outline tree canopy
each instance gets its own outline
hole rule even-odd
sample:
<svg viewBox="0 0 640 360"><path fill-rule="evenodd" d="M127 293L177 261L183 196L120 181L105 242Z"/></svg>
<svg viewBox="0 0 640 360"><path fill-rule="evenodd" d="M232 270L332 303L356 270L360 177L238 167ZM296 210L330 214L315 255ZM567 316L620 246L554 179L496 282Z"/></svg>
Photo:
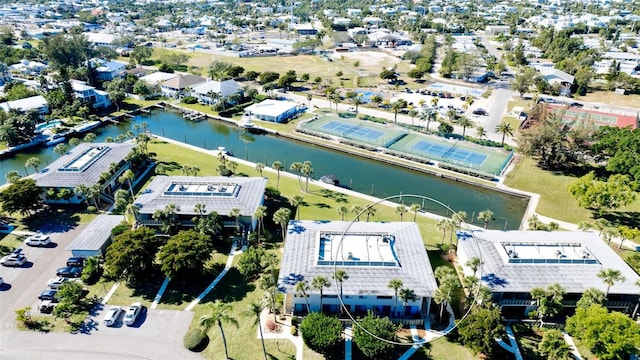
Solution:
<svg viewBox="0 0 640 360"><path fill-rule="evenodd" d="M153 268L157 250L162 243L161 239L155 236L155 232L151 229L144 227L134 230L128 230L117 236L107 250L105 261L105 269L109 275L118 278L123 278L132 284L143 280Z"/></svg>
<svg viewBox="0 0 640 360"><path fill-rule="evenodd" d="M0 200L3 211L5 211L11 214L17 212L27 215L41 207L41 197L40 197L42 190L36 186L35 180L31 179L21 179L9 185L5 190L0 193Z"/></svg>
<svg viewBox="0 0 640 360"><path fill-rule="evenodd" d="M158 259L161 264L161 270L165 276L183 278L189 274L198 273L203 267L205 263L211 256L212 251L214 250L213 243L210 238L193 230L179 231L176 235L172 236L162 248L158 254Z"/></svg>
<svg viewBox="0 0 640 360"><path fill-rule="evenodd" d="M480 307L474 307L464 320L462 320L458 326L458 332L464 345L477 353L481 353L490 356L494 348L496 338L501 338L504 332L504 327L502 324L503 319L498 308L494 306L482 306Z"/></svg>
<svg viewBox="0 0 640 360"><path fill-rule="evenodd" d="M342 325L340 321L337 317L322 313L314 312L305 317L300 326L302 337L306 345L315 351L325 355L331 353L342 341Z"/></svg>
<svg viewBox="0 0 640 360"><path fill-rule="evenodd" d="M386 359L390 358L393 350L393 345L387 342L381 341L368 334L363 328L369 332L383 339L395 341L397 328L388 318L382 318L375 316L371 311L366 316L358 320L360 326L353 326L354 333L353 338L358 348L367 358L376 359Z"/></svg>

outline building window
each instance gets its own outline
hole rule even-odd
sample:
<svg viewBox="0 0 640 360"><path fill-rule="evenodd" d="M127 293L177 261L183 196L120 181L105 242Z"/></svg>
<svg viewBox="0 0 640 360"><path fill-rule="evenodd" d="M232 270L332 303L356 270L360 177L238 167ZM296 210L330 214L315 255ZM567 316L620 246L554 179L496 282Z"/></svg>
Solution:
<svg viewBox="0 0 640 360"><path fill-rule="evenodd" d="M377 296L376 298L379 300L391 300L392 298L392 296Z"/></svg>
<svg viewBox="0 0 640 360"><path fill-rule="evenodd" d="M339 296L337 295L322 295L322 298L336 298Z"/></svg>
<svg viewBox="0 0 640 360"><path fill-rule="evenodd" d="M367 296L360 295L359 298L360 299L367 299Z"/></svg>

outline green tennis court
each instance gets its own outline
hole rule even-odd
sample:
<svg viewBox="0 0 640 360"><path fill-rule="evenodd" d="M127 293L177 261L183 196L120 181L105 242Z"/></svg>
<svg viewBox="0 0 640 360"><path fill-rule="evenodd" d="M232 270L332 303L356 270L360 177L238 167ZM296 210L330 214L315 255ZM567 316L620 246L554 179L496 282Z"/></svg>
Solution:
<svg viewBox="0 0 640 360"><path fill-rule="evenodd" d="M422 158L450 164L457 166L476 170L495 175L499 175L513 155L512 152L506 152L501 149L494 149L473 144L468 142L443 138L439 137L419 134L409 134L388 147L389 149L399 153L405 153Z"/></svg>
<svg viewBox="0 0 640 360"><path fill-rule="evenodd" d="M390 128L387 126L361 120L344 118L340 118L332 116L326 116L310 121L301 125L302 129L309 131L322 133L371 145L375 145L381 147L386 147L406 134L408 132L398 129Z"/></svg>

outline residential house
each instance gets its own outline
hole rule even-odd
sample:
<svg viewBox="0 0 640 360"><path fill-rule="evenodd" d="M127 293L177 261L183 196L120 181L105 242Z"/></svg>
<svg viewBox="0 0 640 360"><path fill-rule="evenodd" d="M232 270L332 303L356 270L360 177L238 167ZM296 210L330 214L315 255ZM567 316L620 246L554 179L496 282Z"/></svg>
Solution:
<svg viewBox="0 0 640 360"><path fill-rule="evenodd" d="M223 81L208 81L194 86L191 90L190 94L198 99L199 102L210 105L217 103L221 99L228 99L230 95L237 94L242 95L243 89L241 85L233 79Z"/></svg>
<svg viewBox="0 0 640 360"><path fill-rule="evenodd" d="M126 158L128 154L132 152L136 145L132 143L82 143L57 159L44 169L32 176L36 182L36 186L43 189L45 195L49 189L58 192L62 189L68 189L72 191L80 184L91 186L100 183L102 192L106 195L113 194L121 185L118 180L119 176L132 166ZM67 203L78 204L86 199L82 194L75 194L71 199L61 199L45 197L45 202L54 203ZM112 173L108 179L103 178L103 173ZM111 164L116 164L115 172Z"/></svg>
<svg viewBox="0 0 640 360"><path fill-rule="evenodd" d="M566 291L563 302L565 308L572 310L584 291L590 288L595 288L604 292L609 290L604 306L631 314L640 298L636 283L640 278L600 237L597 232L561 231L516 231L478 230L471 232L458 232L458 244L457 249L458 263L462 265L465 275L474 275L492 291L494 300L501 308L506 317L525 317L537 306L529 293L535 288L544 288L558 283ZM625 279L616 282L609 288L597 274L606 269L618 270ZM479 258L482 263L475 273L466 263L472 258Z"/></svg>
<svg viewBox="0 0 640 360"><path fill-rule="evenodd" d="M110 47L115 48L116 46L114 43L116 39L116 35L113 34L93 32L84 33L89 43L95 47Z"/></svg>
<svg viewBox="0 0 640 360"><path fill-rule="evenodd" d="M414 318L420 320L429 313L432 298L437 286L433 271L417 224L412 222L359 222L337 221L290 221L287 228L286 239L278 279L278 288L284 295L285 313L304 314L308 303L310 310L336 313L340 311L340 295L347 310L357 316L372 310L377 314L394 318ZM296 290L296 284L301 281L311 282L318 276L325 276L332 284L322 290L322 299L319 289L308 290L305 297ZM394 279L402 280L403 288L413 290L416 297L405 302L394 298L395 291L387 285ZM337 268L345 270L349 278L340 283L332 278Z"/></svg>
<svg viewBox="0 0 640 360"><path fill-rule="evenodd" d="M239 209L238 224L247 231L255 229L257 221L253 216L258 207L262 206L264 202L264 194L267 182L267 178L249 177L205 177L183 176L158 176L148 185L136 199L135 203L139 208L136 220L141 224L147 226L159 226L160 222L153 219L153 214L158 210L163 210L170 204L176 204L178 219L182 226L194 226L192 219L196 216L200 216L215 212L222 217L224 227L236 227L236 219L229 214L234 209ZM205 207L203 212L199 211L196 205L203 204Z"/></svg>
<svg viewBox="0 0 640 360"><path fill-rule="evenodd" d="M106 81L110 81L114 79L124 77L127 63L121 61L109 60L111 61L106 61L99 59L90 60L95 68L96 74L98 80Z"/></svg>
<svg viewBox="0 0 640 360"><path fill-rule="evenodd" d="M279 123L281 123L295 116L307 108L303 105L290 101L284 101L268 99L259 103L251 105L245 109L245 113L256 119Z"/></svg>
<svg viewBox="0 0 640 360"><path fill-rule="evenodd" d="M49 108L47 100L41 95L31 97L0 103L0 109L8 112L13 109L23 112L26 112L30 110L35 110L41 115L45 115L49 113Z"/></svg>
<svg viewBox="0 0 640 360"><path fill-rule="evenodd" d="M71 85L74 92L75 97L80 99L98 109L103 108L107 108L112 105L107 92L99 90L92 86L86 84L86 82L77 80L73 79L75 80L71 80Z"/></svg>
<svg viewBox="0 0 640 360"><path fill-rule="evenodd" d="M27 75L35 76L40 74L47 69L48 65L37 61L32 61L24 59L19 62L19 63L8 66L8 70L11 72L20 74Z"/></svg>
<svg viewBox="0 0 640 360"><path fill-rule="evenodd" d="M181 98L190 93L190 89L197 84L204 83L207 79L203 77L195 75L189 74L179 74L172 78L161 83L161 90L163 95L170 98Z"/></svg>

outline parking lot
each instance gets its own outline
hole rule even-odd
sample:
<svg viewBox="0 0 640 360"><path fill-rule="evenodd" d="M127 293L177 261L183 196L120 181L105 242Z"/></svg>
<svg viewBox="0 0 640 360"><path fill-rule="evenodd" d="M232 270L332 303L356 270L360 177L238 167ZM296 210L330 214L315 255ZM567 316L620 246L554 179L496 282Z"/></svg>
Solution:
<svg viewBox="0 0 640 360"><path fill-rule="evenodd" d="M51 237L52 243L45 247L35 247L23 246L23 252L28 260L23 266L15 268L0 266L0 274L6 284L0 288L0 359L198 359L202 358L198 355L190 352L183 347L182 339L193 318L193 312L145 309L132 327L123 325L121 317L114 327L110 328L102 324L104 313L110 306L106 305L99 309L85 322L86 326L77 334L61 333L42 333L31 331L18 331L15 327L15 310L29 306L35 310L39 304L38 295L47 288L47 282L56 275L56 269L64 266L71 253L65 249L84 228L84 225L43 231Z"/></svg>

